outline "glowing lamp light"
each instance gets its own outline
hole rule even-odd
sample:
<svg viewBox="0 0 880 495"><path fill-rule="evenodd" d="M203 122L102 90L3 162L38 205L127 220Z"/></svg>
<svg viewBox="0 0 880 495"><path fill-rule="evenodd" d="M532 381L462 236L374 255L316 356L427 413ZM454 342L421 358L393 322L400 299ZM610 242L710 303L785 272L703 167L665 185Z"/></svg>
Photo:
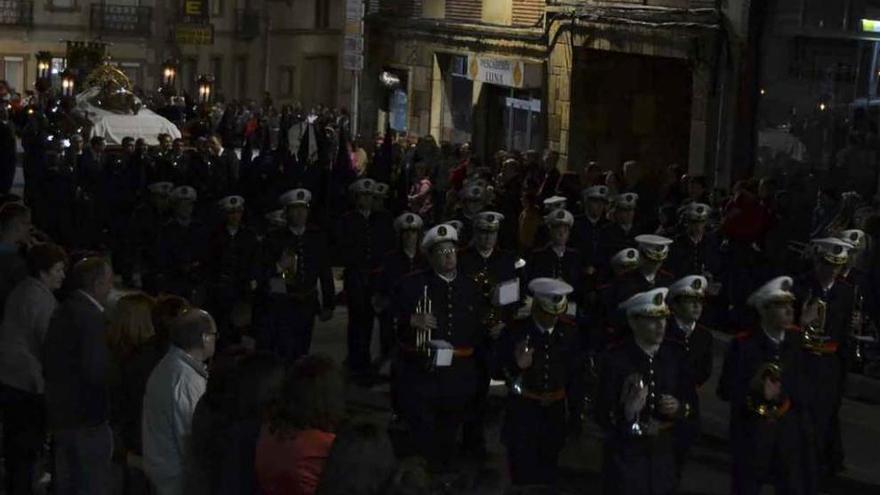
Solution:
<svg viewBox="0 0 880 495"><path fill-rule="evenodd" d="M209 75L203 75L198 78L198 95L200 103L210 103L213 96L213 87L214 85L213 76Z"/></svg>
<svg viewBox="0 0 880 495"><path fill-rule="evenodd" d="M40 79L48 78L50 73L51 63L52 58L50 53L46 51L41 51L36 54L37 78Z"/></svg>
<svg viewBox="0 0 880 495"><path fill-rule="evenodd" d="M176 62L172 60L168 60L163 64L162 73L162 84L168 87L172 87L175 85L177 73L177 66Z"/></svg>
<svg viewBox="0 0 880 495"><path fill-rule="evenodd" d="M75 88L75 78L73 72L66 68L61 74L61 80L62 96L73 96Z"/></svg>

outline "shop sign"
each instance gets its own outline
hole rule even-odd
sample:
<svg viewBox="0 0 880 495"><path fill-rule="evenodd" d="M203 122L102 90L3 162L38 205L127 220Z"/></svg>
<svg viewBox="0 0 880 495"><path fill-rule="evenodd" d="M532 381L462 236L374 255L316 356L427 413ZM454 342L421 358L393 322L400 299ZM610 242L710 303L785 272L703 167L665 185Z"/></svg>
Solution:
<svg viewBox="0 0 880 495"><path fill-rule="evenodd" d="M188 22L208 22L209 5L207 0L183 0L183 12L182 12L184 19Z"/></svg>
<svg viewBox="0 0 880 495"><path fill-rule="evenodd" d="M501 86L517 88L525 88L538 87L540 83L540 64L526 62L521 60L489 58L470 54L468 58L468 77L472 80Z"/></svg>
<svg viewBox="0 0 880 495"><path fill-rule="evenodd" d="M175 40L178 44L187 45L212 45L214 32L212 24L203 25L201 24L177 24L175 27Z"/></svg>

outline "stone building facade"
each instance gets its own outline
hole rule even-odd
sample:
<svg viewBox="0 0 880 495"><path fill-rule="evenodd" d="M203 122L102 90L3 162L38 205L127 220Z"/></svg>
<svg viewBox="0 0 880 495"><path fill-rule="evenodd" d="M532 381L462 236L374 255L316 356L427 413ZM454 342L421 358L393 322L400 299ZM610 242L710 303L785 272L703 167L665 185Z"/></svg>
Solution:
<svg viewBox="0 0 880 495"><path fill-rule="evenodd" d="M720 2L712 0L649 0L642 2L503 0L374 0L369 3L366 38L366 68L361 89L361 131L365 133L383 129L387 118L395 129L417 136L431 133L438 141L469 142L484 159L499 148L528 149L550 148L561 153L562 167L578 170L589 160L598 160L605 168L616 169L626 160L637 159L656 167L677 163L698 174L715 175L727 151L722 149L728 131L723 108L735 100L735 84ZM402 84L388 111L381 107L385 96L378 77L383 70L398 74Z"/></svg>

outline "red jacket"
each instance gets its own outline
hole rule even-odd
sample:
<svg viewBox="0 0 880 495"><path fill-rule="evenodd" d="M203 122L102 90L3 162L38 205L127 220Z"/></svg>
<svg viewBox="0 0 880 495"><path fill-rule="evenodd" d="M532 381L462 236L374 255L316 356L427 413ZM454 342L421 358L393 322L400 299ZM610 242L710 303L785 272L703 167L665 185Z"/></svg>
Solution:
<svg viewBox="0 0 880 495"><path fill-rule="evenodd" d="M313 495L317 488L326 460L335 437L333 433L313 429L296 432L287 437L272 434L265 424L261 431L256 450L255 467L257 483L265 495Z"/></svg>

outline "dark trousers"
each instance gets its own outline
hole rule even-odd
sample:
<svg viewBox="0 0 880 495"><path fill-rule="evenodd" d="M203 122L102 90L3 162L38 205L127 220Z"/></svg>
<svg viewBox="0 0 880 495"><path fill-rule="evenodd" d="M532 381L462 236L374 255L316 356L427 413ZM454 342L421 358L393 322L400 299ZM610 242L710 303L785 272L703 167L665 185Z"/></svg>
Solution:
<svg viewBox="0 0 880 495"><path fill-rule="evenodd" d="M55 465L55 473L54 482L56 495L92 495L109 494L111 490L113 440L110 427L106 423L97 426L57 431L54 435Z"/></svg>
<svg viewBox="0 0 880 495"><path fill-rule="evenodd" d="M286 362L291 363L300 357L309 353L315 321L317 300L306 302L298 302L286 296L273 296L256 310L257 334L257 343L260 348L275 352Z"/></svg>
<svg viewBox="0 0 880 495"><path fill-rule="evenodd" d="M790 412L774 424L767 422L753 423L748 427L731 429L732 447L732 494L737 495L758 495L763 484L772 484L778 494L794 495L815 493L815 451L813 443L805 431L803 420L794 413Z"/></svg>
<svg viewBox="0 0 880 495"><path fill-rule="evenodd" d="M36 478L36 467L46 438L45 421L45 406L43 396L26 392L15 388L0 384L0 410L2 410L3 430L3 446L6 474L5 486L7 495L30 494Z"/></svg>
<svg viewBox="0 0 880 495"><path fill-rule="evenodd" d="M372 339L375 315L371 300L372 292L369 287L366 275L356 270L346 269L344 279L344 285L349 313L347 328L347 339L348 353L347 362L350 369L356 371L363 371L368 370L371 364L370 346Z"/></svg>
<svg viewBox="0 0 880 495"><path fill-rule="evenodd" d="M16 169L16 164L14 154L11 160L4 159L0 159L0 194L7 194L13 186Z"/></svg>
<svg viewBox="0 0 880 495"><path fill-rule="evenodd" d="M424 397L420 400L407 401L407 407L406 419L411 431L411 440L416 454L427 460L433 471L442 471L448 469L449 465L457 451L459 433L466 413L468 398L436 397Z"/></svg>
<svg viewBox="0 0 880 495"><path fill-rule="evenodd" d="M810 375L810 381L814 395L813 431L815 433L818 467L823 475L831 474L839 471L843 464L844 455L840 430L839 413L842 401L843 387L845 379L845 368L838 354L817 356L812 354L807 357L810 361L807 368Z"/></svg>
<svg viewBox="0 0 880 495"><path fill-rule="evenodd" d="M462 431L462 444L465 451L472 454L480 455L484 454L486 449L485 432L486 413L487 403L490 385L490 378L485 366L477 365L481 367L478 371L479 376L476 396L471 407L468 408L468 413L465 418Z"/></svg>
<svg viewBox="0 0 880 495"><path fill-rule="evenodd" d="M512 484L517 485L555 485L557 478L558 458L564 444L566 428L566 400L560 400L547 404L517 396L511 396L508 400L507 414L504 427L504 442L507 448Z"/></svg>

